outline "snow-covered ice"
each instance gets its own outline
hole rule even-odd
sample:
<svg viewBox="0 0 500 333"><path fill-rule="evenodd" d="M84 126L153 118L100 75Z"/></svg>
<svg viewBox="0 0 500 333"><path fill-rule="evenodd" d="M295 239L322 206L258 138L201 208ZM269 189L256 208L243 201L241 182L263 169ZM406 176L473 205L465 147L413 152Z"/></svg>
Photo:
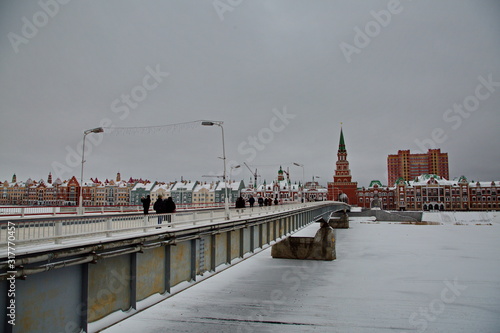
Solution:
<svg viewBox="0 0 500 333"><path fill-rule="evenodd" d="M358 220L350 222L350 229L337 229L337 261L307 261L271 258L269 248L109 328L105 332L336 332L500 332L500 224L497 220L489 225L458 225L451 223L436 225L420 225L364 222ZM317 222L307 228L319 228Z"/></svg>

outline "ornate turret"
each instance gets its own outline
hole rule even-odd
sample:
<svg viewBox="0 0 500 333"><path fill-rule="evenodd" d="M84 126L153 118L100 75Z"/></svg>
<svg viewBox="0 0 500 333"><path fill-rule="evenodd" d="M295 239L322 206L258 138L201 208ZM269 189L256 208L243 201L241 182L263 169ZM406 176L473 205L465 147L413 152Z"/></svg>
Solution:
<svg viewBox="0 0 500 333"><path fill-rule="evenodd" d="M347 151L346 151L344 138L342 128L341 129L338 151L337 153L338 159L336 163L336 168L334 178L334 182L351 182L351 176L349 167L349 163L347 160Z"/></svg>
<svg viewBox="0 0 500 333"><path fill-rule="evenodd" d="M329 200L342 201L352 204L357 204L356 189L357 191L357 182L353 182L351 176L345 143L342 126L341 128L340 137L338 146L336 167L333 179L333 182L328 183L328 196Z"/></svg>
<svg viewBox="0 0 500 333"><path fill-rule="evenodd" d="M284 173L281 166L280 167L280 168L278 172L278 181L283 181L284 179Z"/></svg>

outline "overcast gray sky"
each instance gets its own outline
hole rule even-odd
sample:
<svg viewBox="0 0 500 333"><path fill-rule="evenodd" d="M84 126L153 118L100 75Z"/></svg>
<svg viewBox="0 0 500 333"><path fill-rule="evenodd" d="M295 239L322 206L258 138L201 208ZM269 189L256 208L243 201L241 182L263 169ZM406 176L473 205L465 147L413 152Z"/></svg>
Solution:
<svg viewBox="0 0 500 333"><path fill-rule="evenodd" d="M49 172L64 179L80 175L80 156L83 131L100 126L115 127L143 127L184 123L188 124L159 128L107 131L100 135L87 135L85 177L113 178L118 170L125 177L167 181L184 179L209 180L201 175L222 173L222 144L220 127L202 127L196 120L223 120L228 165L247 163L269 182L276 176L279 166L289 167L292 180L302 180L302 169L291 163L303 163L306 180L318 175L321 184L333 180L341 121L352 174L359 186L367 186L372 178L387 183L387 156L405 148L417 153L434 145L449 154L450 178L465 175L471 180L499 180L500 66L500 3L494 0L466 1L405 0L363 1L233 0L123 1L42 0L38 1L3 1L0 7L0 102L1 116L0 149L1 153L0 180L10 180L15 172L20 180L46 178ZM244 167L232 171L233 178L249 180L252 173Z"/></svg>

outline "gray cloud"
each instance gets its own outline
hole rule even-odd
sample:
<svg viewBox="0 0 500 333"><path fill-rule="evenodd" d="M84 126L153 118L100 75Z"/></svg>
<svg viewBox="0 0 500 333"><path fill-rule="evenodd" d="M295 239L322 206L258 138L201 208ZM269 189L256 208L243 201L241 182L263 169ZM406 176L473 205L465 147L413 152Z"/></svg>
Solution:
<svg viewBox="0 0 500 333"><path fill-rule="evenodd" d="M67 164L68 149L79 150L84 130L96 127L105 119L114 126L126 127L181 123L201 119L224 120L227 159L254 165L268 182L275 177L279 166L290 167L292 179L301 180L303 170L290 164L296 162L304 164L307 179L316 174L324 184L333 178L341 121L343 125L353 178L366 187L373 178L386 182L386 157L400 149L420 150L416 142L432 138L433 129L442 128L447 139L437 145L450 156L450 176L466 175L470 179L499 180L498 136L500 88L480 103L479 107L455 129L443 117L446 111L475 92L479 76L491 76L495 82L500 82L499 4L495 1L400 1L400 10L370 41L347 61L340 46L344 42L355 46L356 28L362 29L376 21L372 13L388 9L389 1L244 1L220 18L211 1L111 1L90 3L74 0L65 5L59 3L58 12L15 52L8 33L23 36L23 16L30 21L43 9L38 1L3 3L0 12L0 87L1 113L0 150L2 154L1 180L10 179L14 172L21 179L46 177L56 162ZM124 177L147 178L154 180L199 179L203 175L222 171L220 129L199 126L175 132L114 136L109 134L86 156L85 173L87 177L112 178L119 170ZM286 108L294 118L253 156L242 152L241 146L270 126L274 110ZM122 97L139 91L148 68L158 67L170 74L124 115ZM246 181L252 176L246 168L233 172ZM76 165L63 176L80 175L80 166Z"/></svg>

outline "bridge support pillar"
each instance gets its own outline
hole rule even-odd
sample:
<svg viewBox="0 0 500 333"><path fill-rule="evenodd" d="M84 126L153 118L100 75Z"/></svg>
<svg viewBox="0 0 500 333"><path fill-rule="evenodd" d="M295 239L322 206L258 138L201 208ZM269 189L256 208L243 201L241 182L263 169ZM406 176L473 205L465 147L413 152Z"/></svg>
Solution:
<svg viewBox="0 0 500 333"><path fill-rule="evenodd" d="M296 259L319 260L328 260L330 261L336 259L335 238L335 232L326 222L322 222L320 227L314 237L300 236L291 236L280 242L273 245L272 248L271 254L273 258Z"/></svg>

